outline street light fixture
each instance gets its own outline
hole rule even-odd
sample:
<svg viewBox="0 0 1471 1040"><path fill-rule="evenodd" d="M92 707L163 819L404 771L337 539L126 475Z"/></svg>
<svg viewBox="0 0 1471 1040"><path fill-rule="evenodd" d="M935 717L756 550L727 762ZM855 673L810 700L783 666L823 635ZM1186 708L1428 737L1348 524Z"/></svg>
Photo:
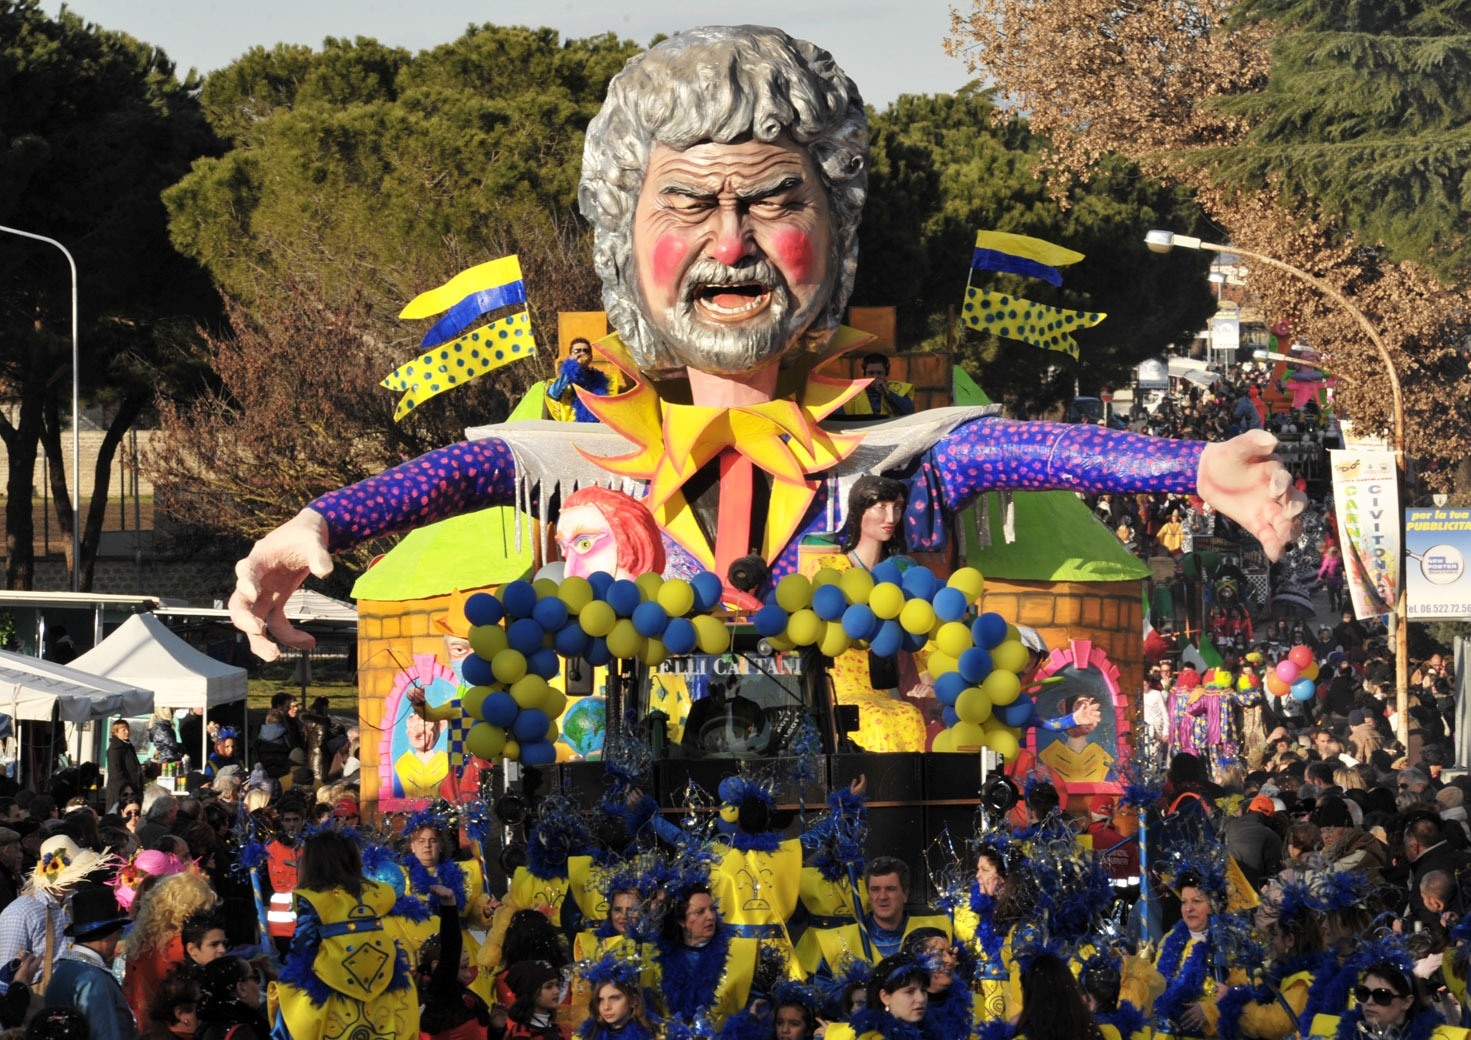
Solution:
<svg viewBox="0 0 1471 1040"><path fill-rule="evenodd" d="M1310 273L1273 257L1240 247L1204 242L1199 238L1156 229L1148 232L1145 237L1146 248L1155 253L1168 253L1175 247L1219 253L1230 253L1250 258L1299 279L1335 302L1356 321L1378 353L1390 381L1394 445L1400 497L1403 501L1406 469L1404 415L1399 375L1385 343L1369 319L1336 287ZM1396 674L1398 735L1402 745L1408 746L1408 643L1406 586L1402 566L1400 585L1395 612L1396 620ZM1399 517L1403 547L1403 512Z"/></svg>
<svg viewBox="0 0 1471 1040"><path fill-rule="evenodd" d="M72 347L72 382L73 514L71 592L79 592L81 497L79 432L79 352L78 287L77 269L73 256L67 248L55 239L14 228L0 225L0 231L52 245L63 253L70 267Z"/></svg>

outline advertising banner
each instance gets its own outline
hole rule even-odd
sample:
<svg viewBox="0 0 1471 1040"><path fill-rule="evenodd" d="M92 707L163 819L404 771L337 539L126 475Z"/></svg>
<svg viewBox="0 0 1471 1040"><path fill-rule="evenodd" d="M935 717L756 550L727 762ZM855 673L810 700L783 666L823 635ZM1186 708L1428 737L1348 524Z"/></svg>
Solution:
<svg viewBox="0 0 1471 1040"><path fill-rule="evenodd" d="M1400 573L1400 508L1398 498L1398 479L1394 453L1386 451L1336 450L1329 452L1335 506L1346 584L1350 590L1355 616L1361 620L1391 612L1396 602Z"/></svg>
<svg viewBox="0 0 1471 1040"><path fill-rule="evenodd" d="M1471 558L1471 509L1442 507L1438 508L1409 508L1405 510L1405 572L1408 618L1413 619L1471 619L1471 579L1467 572L1467 560Z"/></svg>

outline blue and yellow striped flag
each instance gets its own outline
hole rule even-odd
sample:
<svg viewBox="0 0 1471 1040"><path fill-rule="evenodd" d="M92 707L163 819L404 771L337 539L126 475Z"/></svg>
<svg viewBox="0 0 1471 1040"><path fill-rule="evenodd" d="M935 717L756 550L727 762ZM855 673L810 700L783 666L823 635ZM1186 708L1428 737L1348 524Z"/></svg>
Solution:
<svg viewBox="0 0 1471 1040"><path fill-rule="evenodd" d="M1084 259L1084 254L1032 237L1003 232L982 230L977 232L971 265L972 270L995 271L1042 279L1056 286L1061 286L1061 275L1056 268L1073 264Z"/></svg>

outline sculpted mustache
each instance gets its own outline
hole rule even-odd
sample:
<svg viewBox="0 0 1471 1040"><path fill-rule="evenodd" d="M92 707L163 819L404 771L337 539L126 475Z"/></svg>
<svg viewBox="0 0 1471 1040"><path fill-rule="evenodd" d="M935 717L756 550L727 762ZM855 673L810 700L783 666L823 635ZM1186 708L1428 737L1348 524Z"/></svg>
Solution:
<svg viewBox="0 0 1471 1040"><path fill-rule="evenodd" d="M695 263L686 273L682 288L685 299L692 299L701 287L712 285L731 285L754 284L769 292L776 291L782 288L781 275L769 261L761 260L739 267L734 267L711 260L705 259Z"/></svg>

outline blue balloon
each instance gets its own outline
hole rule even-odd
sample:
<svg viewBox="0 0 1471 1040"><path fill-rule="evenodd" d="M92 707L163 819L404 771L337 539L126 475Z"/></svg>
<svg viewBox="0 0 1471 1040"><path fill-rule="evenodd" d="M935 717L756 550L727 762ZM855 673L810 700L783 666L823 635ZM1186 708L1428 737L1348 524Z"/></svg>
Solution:
<svg viewBox="0 0 1471 1040"><path fill-rule="evenodd" d="M554 744L545 739L521 744L520 763L526 766L537 767L550 765L556 762L556 752Z"/></svg>
<svg viewBox="0 0 1471 1040"><path fill-rule="evenodd" d="M641 600L640 590L634 582L627 580L618 580L611 585L606 596L607 601L613 608L618 618L631 618L633 612Z"/></svg>
<svg viewBox="0 0 1471 1040"><path fill-rule="evenodd" d="M690 582L695 593L695 610L699 613L707 613L720 603L723 595L723 584L720 578L714 573L710 571L701 571L691 578Z"/></svg>
<svg viewBox="0 0 1471 1040"><path fill-rule="evenodd" d="M890 619L883 622L878 633L870 641L870 651L879 657L888 657L897 654L901 647L904 632L897 620Z"/></svg>
<svg viewBox="0 0 1471 1040"><path fill-rule="evenodd" d="M660 604L654 601L648 601L639 604L633 611L631 618L635 629L640 635L650 638L658 638L662 636L670 620L668 614Z"/></svg>
<svg viewBox="0 0 1471 1040"><path fill-rule="evenodd" d="M489 662L473 653L463 659L461 670L462 677L467 685L490 685L496 682Z"/></svg>
<svg viewBox="0 0 1471 1040"><path fill-rule="evenodd" d="M937 589L931 601L937 618L946 622L957 621L964 617L968 610L970 605L964 593L958 589L947 587Z"/></svg>
<svg viewBox="0 0 1471 1040"><path fill-rule="evenodd" d="M759 636L768 638L780 635L785 629L789 620L789 616L785 610L773 601L760 608L751 618L752 624Z"/></svg>
<svg viewBox="0 0 1471 1040"><path fill-rule="evenodd" d="M960 721L958 714L953 706L947 705L942 712L942 721L947 728L955 726Z"/></svg>
<svg viewBox="0 0 1471 1040"><path fill-rule="evenodd" d="M548 596L537 601L530 616L547 632L556 632L566 624L570 614L565 602L555 596Z"/></svg>
<svg viewBox="0 0 1471 1040"><path fill-rule="evenodd" d="M663 641L670 654L679 655L691 653L695 648L697 641L696 631L691 621L685 618L670 618L663 635Z"/></svg>
<svg viewBox="0 0 1471 1040"><path fill-rule="evenodd" d="M522 579L508 583L501 589L501 598L507 616L514 619L530 617L537 601L536 588L529 582Z"/></svg>
<svg viewBox="0 0 1471 1040"><path fill-rule="evenodd" d="M846 598L840 586L833 584L822 586L814 590L812 596L812 608L819 618L825 621L835 621L842 617L847 606Z"/></svg>
<svg viewBox="0 0 1471 1040"><path fill-rule="evenodd" d="M500 600L487 592L478 592L468 598L465 605L465 615L468 622L474 626L496 624L500 622L505 612Z"/></svg>
<svg viewBox="0 0 1471 1040"><path fill-rule="evenodd" d="M527 708L520 711L511 726L511 731L518 741L524 742L543 741L550 723L550 717L539 708Z"/></svg>
<svg viewBox="0 0 1471 1040"><path fill-rule="evenodd" d="M1312 700L1316 695L1316 687L1313 681L1308 679L1300 679L1291 684L1291 697L1300 702L1306 702Z"/></svg>
<svg viewBox="0 0 1471 1040"><path fill-rule="evenodd" d="M392 889L397 897L402 898L406 893L406 873L395 860L385 858L365 871L365 877L383 884Z"/></svg>
<svg viewBox="0 0 1471 1040"><path fill-rule="evenodd" d="M595 597L600 600L605 600L608 592L614 581L613 576L604 571L597 571L588 576L588 580L593 589Z"/></svg>
<svg viewBox="0 0 1471 1040"><path fill-rule="evenodd" d="M879 621L871 608L866 604L854 604L846 608L842 616L842 623L845 634L851 639L871 639L877 630Z"/></svg>
<svg viewBox="0 0 1471 1040"><path fill-rule="evenodd" d="M527 656L527 668L528 672L550 681L558 676L561 670L561 661L554 649L544 647Z"/></svg>
<svg viewBox="0 0 1471 1040"><path fill-rule="evenodd" d="M1023 727L1034 723L1035 704L1031 698L1023 696L1006 706L993 706L993 717L1000 721L1003 725L1015 727Z"/></svg>
<svg viewBox="0 0 1471 1040"><path fill-rule="evenodd" d="M906 652L913 653L917 652L925 646L929 639L928 632L912 633L905 631L902 636L901 645Z"/></svg>
<svg viewBox="0 0 1471 1040"><path fill-rule="evenodd" d="M875 584L888 583L902 586L903 573L897 564L891 560L885 560L871 569L871 575Z"/></svg>
<svg viewBox="0 0 1471 1040"><path fill-rule="evenodd" d="M980 647L973 647L962 653L958 663L959 672L971 684L979 684L992 672L993 666L990 653Z"/></svg>
<svg viewBox="0 0 1471 1040"><path fill-rule="evenodd" d="M612 654L608 649L605 637L593 637L590 641L588 649L584 653L583 657L591 665L595 667L602 667L608 665L612 660Z"/></svg>
<svg viewBox="0 0 1471 1040"><path fill-rule="evenodd" d="M554 644L557 655L567 658L581 657L590 645L591 638L582 629L575 619L571 619L557 632L554 638Z"/></svg>
<svg viewBox="0 0 1471 1040"><path fill-rule="evenodd" d="M497 691L486 696L483 702L481 716L487 723L504 728L508 728L521 710L509 692Z"/></svg>
<svg viewBox="0 0 1471 1040"><path fill-rule="evenodd" d="M994 612L987 612L981 614L972 625L973 638L977 645L988 650L993 649L1005 640L1008 622L1001 615Z"/></svg>
<svg viewBox="0 0 1471 1040"><path fill-rule="evenodd" d="M916 565L903 572L901 584L909 596L930 601L934 595L939 584L933 572L928 567Z"/></svg>
<svg viewBox="0 0 1471 1040"><path fill-rule="evenodd" d="M970 686L963 675L958 672L949 672L936 679L934 685L935 696L942 704L953 705L964 690Z"/></svg>
<svg viewBox="0 0 1471 1040"><path fill-rule="evenodd" d="M544 629L533 618L523 617L512 622L507 629L507 639L509 647L528 657L543 646Z"/></svg>

